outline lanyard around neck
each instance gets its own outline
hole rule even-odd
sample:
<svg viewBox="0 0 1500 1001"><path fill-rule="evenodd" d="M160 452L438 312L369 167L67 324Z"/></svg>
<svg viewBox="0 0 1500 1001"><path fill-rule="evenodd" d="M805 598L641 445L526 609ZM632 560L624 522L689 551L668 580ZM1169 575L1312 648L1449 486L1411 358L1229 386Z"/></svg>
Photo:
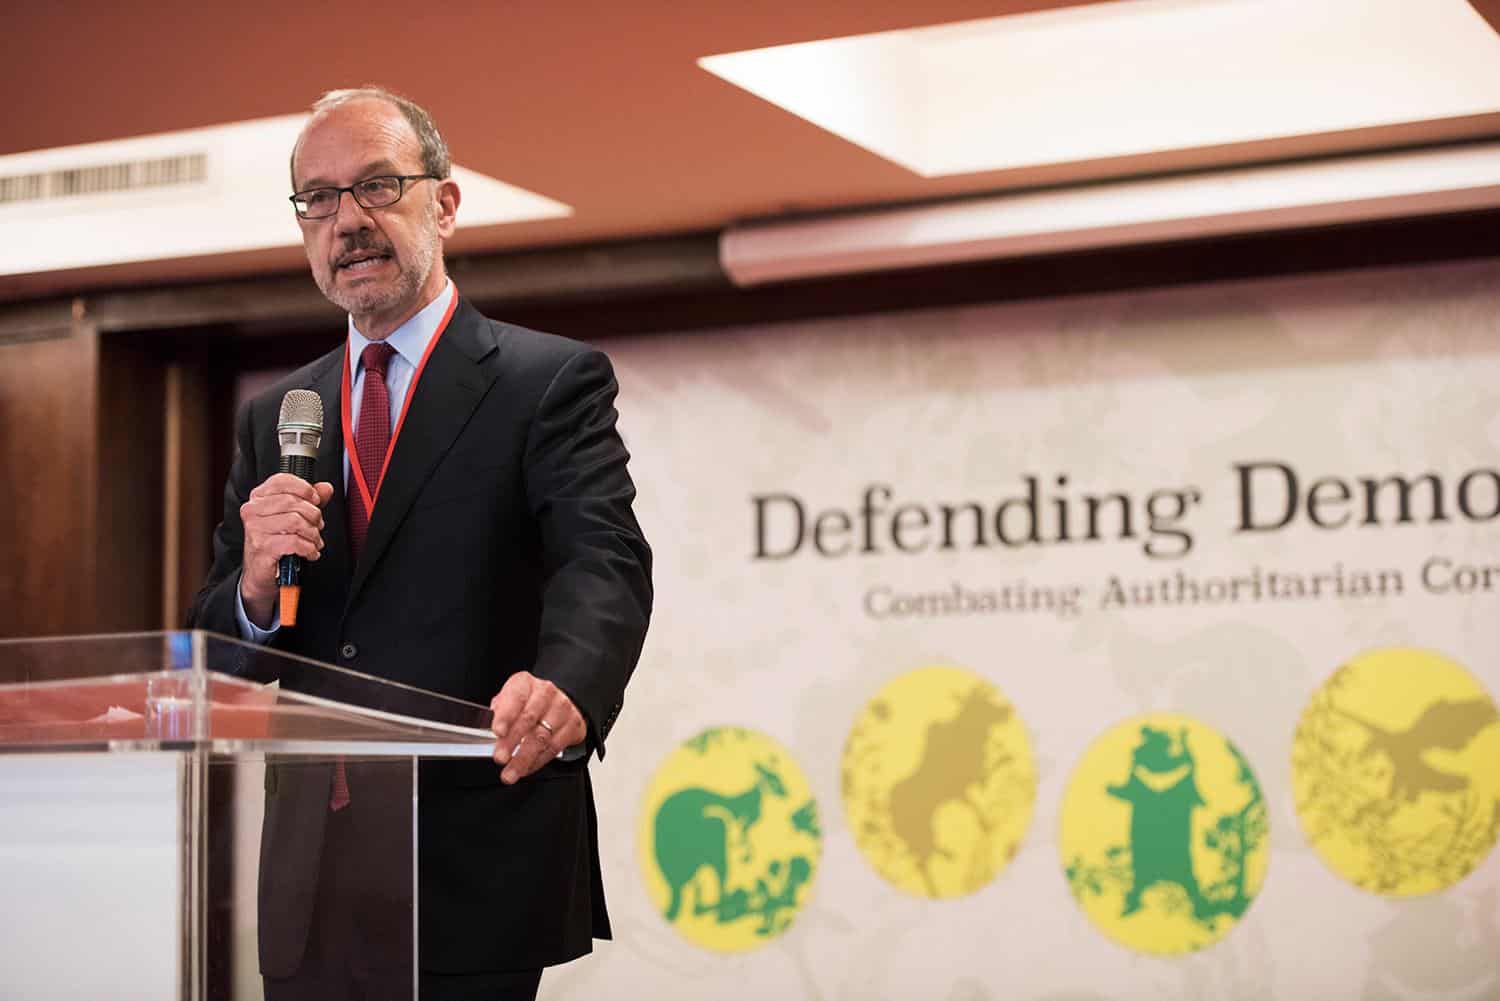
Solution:
<svg viewBox="0 0 1500 1001"><path fill-rule="evenodd" d="M352 418L352 371L347 343L344 351L341 396L342 431L346 455L349 459L352 476L364 501L367 515L372 516L380 488L422 374L434 348L445 331L458 303L458 296L454 294L414 373L407 391L400 415L390 438L374 491L370 489L369 480L360 463L358 451L355 442Z"/></svg>

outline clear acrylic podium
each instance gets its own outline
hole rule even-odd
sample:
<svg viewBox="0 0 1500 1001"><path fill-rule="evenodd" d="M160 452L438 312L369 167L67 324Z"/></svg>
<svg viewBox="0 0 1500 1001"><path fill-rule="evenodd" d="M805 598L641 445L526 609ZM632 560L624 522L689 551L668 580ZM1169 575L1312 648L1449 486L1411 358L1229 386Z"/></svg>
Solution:
<svg viewBox="0 0 1500 1001"><path fill-rule="evenodd" d="M276 997L292 971L363 981L363 994L415 998L419 912L416 879L418 775L431 759L489 759L494 745L488 708L201 632L0 641L0 998L51 999L103 998L195 1001Z"/></svg>

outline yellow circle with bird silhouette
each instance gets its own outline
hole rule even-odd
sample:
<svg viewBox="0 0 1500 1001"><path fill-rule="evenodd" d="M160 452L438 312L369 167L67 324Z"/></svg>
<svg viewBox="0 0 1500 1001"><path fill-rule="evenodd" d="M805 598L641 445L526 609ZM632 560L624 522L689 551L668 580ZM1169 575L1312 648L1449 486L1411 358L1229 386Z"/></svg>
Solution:
<svg viewBox="0 0 1500 1001"><path fill-rule="evenodd" d="M1060 848L1069 889L1092 922L1107 936L1135 951L1170 956L1201 949L1221 939L1244 915L1263 883L1269 858L1268 814L1262 791L1247 760L1233 744L1208 725L1180 714L1158 713L1130 719L1110 729L1090 746L1072 774L1063 799Z"/></svg>
<svg viewBox="0 0 1500 1001"><path fill-rule="evenodd" d="M677 932L695 944L721 953L755 949L783 933L809 898L822 852L818 810L805 776L784 747L759 732L734 726L707 729L682 744L657 770L646 792L639 828L639 857L647 888L656 909Z"/></svg>
<svg viewBox="0 0 1500 1001"><path fill-rule="evenodd" d="M915 670L889 682L865 705L848 735L842 759L842 796L849 828L861 853L884 879L906 892L929 898L951 898L973 893L991 882L1015 855L1030 819L1036 795L1036 770L1025 728L1011 704L986 680L962 668L938 665Z"/></svg>
<svg viewBox="0 0 1500 1001"><path fill-rule="evenodd" d="M1461 666L1432 651L1406 648L1369 650L1340 667L1315 693L1302 713L1293 743L1292 774L1296 808L1303 830L1321 858L1338 874L1363 889L1396 897L1423 894L1450 887L1476 868L1500 837L1500 712L1481 684Z"/></svg>

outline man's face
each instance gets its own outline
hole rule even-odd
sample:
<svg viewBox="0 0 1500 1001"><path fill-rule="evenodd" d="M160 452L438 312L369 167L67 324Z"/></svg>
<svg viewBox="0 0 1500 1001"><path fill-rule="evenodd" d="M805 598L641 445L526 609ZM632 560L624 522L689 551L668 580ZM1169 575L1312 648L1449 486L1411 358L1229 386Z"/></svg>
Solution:
<svg viewBox="0 0 1500 1001"><path fill-rule="evenodd" d="M365 210L345 191L335 216L299 222L314 279L327 299L352 314L362 334L382 339L438 294L445 278L439 262L443 238L452 234L458 198L457 186L451 181L408 181L402 199L389 206ZM373 176L423 173L418 140L399 110L383 100L361 98L317 116L304 131L297 147L294 168L295 190L327 186L343 187Z"/></svg>

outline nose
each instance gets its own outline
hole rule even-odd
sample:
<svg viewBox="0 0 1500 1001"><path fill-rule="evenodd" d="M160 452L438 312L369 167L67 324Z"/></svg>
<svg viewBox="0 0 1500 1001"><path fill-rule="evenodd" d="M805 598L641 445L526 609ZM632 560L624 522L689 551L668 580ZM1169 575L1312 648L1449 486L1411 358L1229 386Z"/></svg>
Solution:
<svg viewBox="0 0 1500 1001"><path fill-rule="evenodd" d="M338 210L335 217L335 232L339 235L351 234L363 230L371 228L371 218L367 210L360 206L350 191L342 191L340 195Z"/></svg>

